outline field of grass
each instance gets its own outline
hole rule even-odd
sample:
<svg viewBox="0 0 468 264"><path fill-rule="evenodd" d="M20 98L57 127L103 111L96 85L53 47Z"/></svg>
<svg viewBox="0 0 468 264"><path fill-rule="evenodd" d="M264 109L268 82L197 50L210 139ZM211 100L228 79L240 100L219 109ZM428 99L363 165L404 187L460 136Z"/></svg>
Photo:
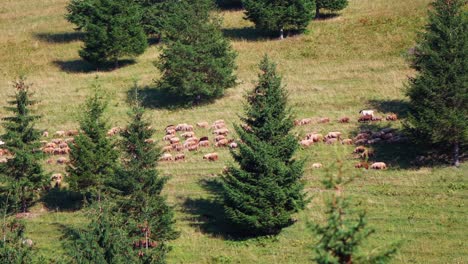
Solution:
<svg viewBox="0 0 468 264"><path fill-rule="evenodd" d="M425 23L429 0L351 0L350 5L340 16L311 23L306 35L292 37L281 41L262 38L254 30L251 23L244 20L242 11L223 11L225 33L238 53L238 69L239 85L227 91L224 97L209 105L187 109L169 109L162 107L153 83L161 75L153 65L159 54L159 47L154 45L133 64L108 72L96 72L78 57L81 35L73 31L73 26L64 20L66 0L1 0L0 8L0 106L6 105L6 97L14 92L9 82L19 75L26 75L40 100L38 111L43 117L37 127L51 131L77 128L76 116L96 76L111 100L108 116L112 125L124 125L128 108L125 101L135 79L149 97L145 101L150 119L158 131L158 137L162 136L161 129L170 124L225 119L230 125L238 120L237 115L241 112L244 92L251 88L257 73L257 63L266 52L277 62L290 95L290 102L298 118L311 117L328 117L333 121L328 124L314 124L297 129L297 134L314 131L325 133L334 130L342 131L346 135L353 135L362 128L356 121L358 110L369 107L377 109L381 115L394 111L404 118L405 100L403 89L408 76L413 74L405 60L405 54L414 43L416 35ZM169 256L169 263L305 263L311 261L313 243L317 239L307 230L307 221L322 221L322 196L320 181L326 170L312 170L312 162L321 162L326 167L342 159L351 176L360 173L360 177L345 191L368 211L370 225L378 231L369 241L368 248L383 247L391 242L402 241L402 246L393 263L468 263L468 206L468 169L465 163L458 169L446 166L436 167L415 167L412 162L419 151L411 143L376 146L375 160L387 162L391 168L386 171L359 171L353 168L352 146L319 145L300 151L297 157L307 159L305 179L312 200L307 209L297 215L297 223L286 229L277 238L240 241L229 240L223 233L230 228L218 220L220 209L209 190L215 187L210 182L231 159L227 150L219 150L220 162L214 163L202 162L202 154L211 150L188 154L186 162L160 165L163 174L172 176L164 192L177 211L177 226L182 235L172 243L173 249ZM58 208L37 209L39 216L27 220L29 234L39 252L49 257L62 254L61 241L65 228L84 225L87 219L82 213ZM341 116L350 116L353 121L346 125L335 122ZM382 122L379 126L401 127L400 123ZM62 171L60 167L47 167L52 171ZM0 117L6 114L5 109L0 109ZM197 134L201 136L206 132L197 129Z"/></svg>

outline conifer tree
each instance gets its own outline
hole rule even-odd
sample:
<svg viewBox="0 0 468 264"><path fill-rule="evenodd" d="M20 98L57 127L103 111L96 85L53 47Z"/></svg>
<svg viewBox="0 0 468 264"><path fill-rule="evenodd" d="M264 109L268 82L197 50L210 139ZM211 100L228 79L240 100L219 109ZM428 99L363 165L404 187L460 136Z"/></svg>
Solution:
<svg viewBox="0 0 468 264"><path fill-rule="evenodd" d="M188 103L196 103L209 101L222 96L225 90L235 85L236 78L234 74L236 55L228 41L222 36L220 19L209 14L214 4L209 0L198 0L194 1L182 0L172 6L169 24L166 29L167 37L166 47L163 49L158 66L163 75L157 84L160 88L182 99Z"/></svg>
<svg viewBox="0 0 468 264"><path fill-rule="evenodd" d="M134 0L139 6L141 10L142 16L141 24L147 36L159 36L159 37L163 34L165 22L167 18L168 13L167 12L167 5L171 3L168 2L174 2L171 0Z"/></svg>
<svg viewBox="0 0 468 264"><path fill-rule="evenodd" d="M219 7L224 8L241 8L242 6L242 1L240 0L216 0L216 3Z"/></svg>
<svg viewBox="0 0 468 264"><path fill-rule="evenodd" d="M315 8L315 0L279 0L275 1L267 0L243 0L243 5L246 11L246 18L253 22L258 29L270 32L278 32L281 39L284 37L284 31L300 32L304 31L313 17L313 13Z"/></svg>
<svg viewBox="0 0 468 264"><path fill-rule="evenodd" d="M127 56L132 57L142 54L147 47L147 39L141 24L141 14L140 9L133 1L125 0L93 0L92 5L92 14L81 14L76 20L85 22L78 22L78 27L82 26L85 33L84 41L85 45L79 53L82 58L95 65L102 65L111 62L117 67L119 59Z"/></svg>
<svg viewBox="0 0 468 264"><path fill-rule="evenodd" d="M7 163L0 166L0 174L3 174L0 190L2 194L11 193L9 206L9 210L26 212L28 208L32 205L37 198L39 191L45 186L47 179L40 162L44 158L40 149L41 145L39 141L41 134L35 127L35 123L40 117L33 114L32 107L38 103L31 98L33 94L30 90L30 85L26 83L24 77L13 83L13 85L16 91L6 110L12 113L12 116L2 118L5 134L0 137L5 143L4 147L11 153L11 157L7 159Z"/></svg>
<svg viewBox="0 0 468 264"><path fill-rule="evenodd" d="M118 225L123 221L117 218L117 215L113 214L107 202L99 202L99 208L90 209L91 217L91 222L85 230L77 230L73 237L71 243L66 245L67 256L70 260L66 263L86 264L90 263L111 264L115 264L138 263L138 256L132 250L132 242L127 236L123 227Z"/></svg>
<svg viewBox="0 0 468 264"><path fill-rule="evenodd" d="M452 147L454 164L459 165L460 149L468 143L468 124L467 120L468 112L468 14L465 0L438 0L433 3L433 9L429 15L429 22L424 33L420 36L413 61L413 66L418 72L415 78L411 78L407 93L410 99L410 108L409 115L406 126L418 136L414 137L421 140L424 144L428 142Z"/></svg>
<svg viewBox="0 0 468 264"><path fill-rule="evenodd" d="M306 201L301 180L303 173L303 162L294 159L293 155L298 147L297 139L290 133L293 126L293 122L290 110L287 106L287 94L281 83L281 77L277 75L275 66L266 55L260 64L259 82L254 90L248 93L245 109L245 116L241 118L245 125L235 127L241 141L238 152L232 152L233 157L238 166L230 166L222 179L223 183L223 190L224 206L227 218L233 225L237 233L244 235L264 235L277 234L283 228L293 223L291 215L304 208Z"/></svg>
<svg viewBox="0 0 468 264"><path fill-rule="evenodd" d="M118 203L128 227L127 231L133 241L139 241L135 248L138 252L142 263L165 263L165 257L170 248L165 243L178 237L178 233L174 229L175 222L173 209L167 203L165 197L160 194L168 178L160 176L156 168L161 152L152 138L155 132L145 117L145 111L136 95L130 115L131 120L127 127L122 133L122 146L124 153L124 161L123 168L119 172L115 185L117 189L121 191L120 199Z"/></svg>
<svg viewBox="0 0 468 264"><path fill-rule="evenodd" d="M25 224L15 219L13 220L8 220L4 218L2 225L0 243L0 263L13 263L24 264L33 263L33 254L31 249L28 244L24 242Z"/></svg>
<svg viewBox="0 0 468 264"><path fill-rule="evenodd" d="M75 24L77 30L82 30L85 28L89 21L94 21L95 17L94 3L97 0L71 0L69 4L68 4L66 8L68 12L65 17L71 23Z"/></svg>
<svg viewBox="0 0 468 264"><path fill-rule="evenodd" d="M86 102L81 109L83 112L80 122L80 134L75 137L75 142L70 146L71 150L70 155L70 163L67 167L68 177L71 189L81 193L89 198L95 198L99 199L101 194L107 192L106 183L111 182L115 175L115 170L117 166L118 153L115 148L115 144L112 139L107 137L107 132L109 127L104 114L107 107L107 101L102 95L97 85L92 95L87 98Z"/></svg>
<svg viewBox="0 0 468 264"><path fill-rule="evenodd" d="M315 0L316 2L316 18L318 18L321 16L320 9L324 9L335 12L338 11L342 10L347 7L348 3L348 0Z"/></svg>
<svg viewBox="0 0 468 264"><path fill-rule="evenodd" d="M342 164L339 162L339 169L337 175L334 175L329 171L322 182L325 188L332 193L326 203L326 217L327 221L324 225L316 224L309 224L312 231L318 235L320 239L314 248L315 254L314 260L320 264L341 264L364 263L388 263L396 252L398 248L394 245L383 251L371 254L360 253L359 251L365 239L374 233L374 230L367 227L366 213L360 213L357 217L353 216L353 209L350 204L350 199L344 195L344 189L345 185L351 182L352 178L347 179L343 177Z"/></svg>

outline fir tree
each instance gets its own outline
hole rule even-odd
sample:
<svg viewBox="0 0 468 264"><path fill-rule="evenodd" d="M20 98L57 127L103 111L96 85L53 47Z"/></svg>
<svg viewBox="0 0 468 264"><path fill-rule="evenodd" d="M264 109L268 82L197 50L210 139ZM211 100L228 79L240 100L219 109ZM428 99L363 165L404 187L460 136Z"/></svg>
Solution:
<svg viewBox="0 0 468 264"><path fill-rule="evenodd" d="M327 223L323 225L315 224L309 225L313 232L319 235L320 239L315 247L315 261L320 264L341 264L364 263L388 263L396 252L396 246L392 246L388 249L375 254L359 254L359 250L363 244L364 240L374 233L374 230L367 227L366 213L360 213L357 218L353 216L353 210L350 206L350 199L344 195L344 188L346 184L350 183L353 179L347 179L343 177L342 166L340 162L337 176L328 172L323 181L324 187L332 193L330 198L326 203L326 215Z"/></svg>
<svg viewBox="0 0 468 264"><path fill-rule="evenodd" d="M280 0L276 1L266 0L243 0L243 5L246 11L246 18L253 22L258 29L270 32L279 32L281 40L284 36L284 31L300 32L304 31L312 19L315 6L315 0Z"/></svg>
<svg viewBox="0 0 468 264"><path fill-rule="evenodd" d="M165 21L167 18L168 13L167 12L167 8L168 2L172 2L172 0L134 0L139 6L141 10L142 16L141 24L147 36L156 36L160 37L163 33L164 29Z"/></svg>
<svg viewBox="0 0 468 264"><path fill-rule="evenodd" d="M111 139L107 137L107 132L109 127L104 115L107 105L107 101L102 96L99 87L95 87L95 91L87 100L81 110L84 111L80 121L80 126L81 130L79 135L75 137L75 142L70 146L71 150L70 155L70 163L67 167L68 177L71 189L81 193L87 197L92 196L99 199L100 194L107 192L106 183L112 181L115 175L115 170L117 166L118 153L115 148L115 144Z"/></svg>
<svg viewBox="0 0 468 264"><path fill-rule="evenodd" d="M94 5L95 0L71 0L69 4L68 4L66 8L68 13L65 17L71 23L75 24L77 30L81 30L85 28L89 21L94 21L95 14Z"/></svg>
<svg viewBox="0 0 468 264"><path fill-rule="evenodd" d="M459 166L460 149L468 143L468 124L467 119L468 111L468 14L465 7L467 2L463 0L438 0L433 3L433 9L430 13L426 31L420 36L413 61L413 67L419 72L415 78L411 78L407 93L410 99L410 109L406 126L418 136L414 137L424 143L428 142L443 145L450 145L453 149L454 165Z"/></svg>
<svg viewBox="0 0 468 264"><path fill-rule="evenodd" d="M165 242L177 238L178 234L174 229L174 213L172 208L167 204L166 199L160 194L168 178L159 175L156 166L161 153L155 142L151 139L155 132L150 126L149 122L144 118L145 110L140 105L139 99L136 97L130 114L131 120L128 126L122 133L122 145L124 152L124 164L123 168L119 173L116 184L116 189L121 190L121 195L119 203L122 213L128 224L128 232L133 240L139 241L135 248L139 253L142 263L165 263L165 257L169 249Z"/></svg>
<svg viewBox="0 0 468 264"><path fill-rule="evenodd" d="M320 9L324 9L335 12L338 11L342 10L347 7L348 3L348 0L315 0L316 2L316 18L320 18L321 15L320 10Z"/></svg>
<svg viewBox="0 0 468 264"><path fill-rule="evenodd" d="M118 60L123 57L128 56L132 57L142 54L145 50L147 46L147 39L141 24L141 14L140 9L134 2L127 0L93 0L92 9L92 15L82 15L78 17L88 17L88 19L83 19L85 35L84 40L85 45L79 53L82 58L96 65L102 65L111 62L118 66Z"/></svg>
<svg viewBox="0 0 468 264"><path fill-rule="evenodd" d="M38 103L30 97L33 95L30 90L30 85L26 83L24 77L13 83L16 92L12 100L8 102L9 106L5 109L13 114L11 116L3 118L3 126L6 133L0 137L5 143L4 147L13 154L2 167L0 164L0 174L3 174L4 182L0 183L2 195L11 191L13 197L10 197L9 210L26 212L28 208L32 205L37 198L39 191L46 185L47 176L44 172L40 163L43 158L42 152L40 150L41 145L39 141L41 134L35 127L35 123L40 117L33 114L33 106Z"/></svg>
<svg viewBox="0 0 468 264"><path fill-rule="evenodd" d="M236 78L234 74L236 55L228 41L222 36L220 19L209 15L212 7L210 0L199 0L193 1L183 0L172 6L171 21L168 22L167 32L167 44L162 53L158 66L163 75L157 86L189 103L197 103L211 100L220 97L224 94L224 90L235 85Z"/></svg>
<svg viewBox="0 0 468 264"><path fill-rule="evenodd" d="M1 233L0 246L0 263L9 263L26 264L33 263L33 255L32 251L30 247L27 243L24 243L25 239L24 240L25 227L24 223L17 220L8 220L4 218L3 220Z"/></svg>
<svg viewBox="0 0 468 264"><path fill-rule="evenodd" d="M104 263L115 264L138 263L138 256L132 250L132 242L126 235L123 227L117 225L123 221L117 218L117 216L111 212L110 207L106 202L99 202L99 208L90 211L92 220L85 230L78 230L72 237L72 242L66 245L67 256L72 260L66 261L69 263L84 264L93 263L106 264Z"/></svg>
<svg viewBox="0 0 468 264"><path fill-rule="evenodd" d="M292 214L304 208L306 201L301 180L303 173L303 162L293 159L293 155L298 147L297 140L290 132L293 127L293 122L290 111L287 105L287 97L286 92L276 71L276 66L265 56L260 65L259 81L254 90L249 93L247 97L248 103L245 107L245 117L241 118L247 129L236 126L236 130L242 143L238 152L232 152L232 156L238 165L229 167L223 179L223 193L225 211L228 219L233 225L238 233L246 235L266 235L279 233L282 228L292 224Z"/></svg>
<svg viewBox="0 0 468 264"><path fill-rule="evenodd" d="M216 0L216 3L219 7L224 8L242 8L242 1L240 0Z"/></svg>

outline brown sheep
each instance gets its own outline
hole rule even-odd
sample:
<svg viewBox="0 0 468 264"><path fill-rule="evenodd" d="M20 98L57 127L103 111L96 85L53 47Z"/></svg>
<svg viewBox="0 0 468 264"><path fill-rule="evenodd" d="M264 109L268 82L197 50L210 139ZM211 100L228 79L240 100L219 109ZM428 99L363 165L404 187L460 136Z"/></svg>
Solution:
<svg viewBox="0 0 468 264"><path fill-rule="evenodd" d="M42 150L44 154L52 154L54 153L54 149L56 148L50 147L45 147L47 148L43 148Z"/></svg>
<svg viewBox="0 0 468 264"><path fill-rule="evenodd" d="M173 138L169 138L171 139L169 140L171 144L179 143L180 141L181 140L177 137L171 137Z"/></svg>
<svg viewBox="0 0 468 264"><path fill-rule="evenodd" d="M202 137L201 136L200 141L207 141L210 139L206 136Z"/></svg>
<svg viewBox="0 0 468 264"><path fill-rule="evenodd" d="M383 162L377 162L373 163L370 167L372 169L379 170L383 170L387 169L387 165Z"/></svg>
<svg viewBox="0 0 468 264"><path fill-rule="evenodd" d="M326 138L331 139L331 138L340 139L342 134L341 132L329 132L326 136Z"/></svg>
<svg viewBox="0 0 468 264"><path fill-rule="evenodd" d="M392 113L392 114L387 115L386 118L387 121L397 121L398 119L397 115Z"/></svg>
<svg viewBox="0 0 468 264"><path fill-rule="evenodd" d="M324 138L322 134L312 133L310 133L306 135L306 139L309 139L315 141L313 142L318 142L323 141L323 137Z"/></svg>
<svg viewBox="0 0 468 264"><path fill-rule="evenodd" d="M52 139L51 142L57 145L58 145L64 142L62 139Z"/></svg>
<svg viewBox="0 0 468 264"><path fill-rule="evenodd" d="M360 162L354 165L356 166L353 167L360 169L358 168L363 168L367 169L369 168L369 164L366 162Z"/></svg>
<svg viewBox="0 0 468 264"><path fill-rule="evenodd" d="M330 119L328 118L320 118L318 122L319 123L329 123L330 121Z"/></svg>
<svg viewBox="0 0 468 264"><path fill-rule="evenodd" d="M373 121L382 121L383 118L381 117L374 117L370 120Z"/></svg>
<svg viewBox="0 0 468 264"><path fill-rule="evenodd" d="M229 143L230 142L226 139L223 139L221 140L217 142L216 142L215 146L218 147L224 147L228 145Z"/></svg>
<svg viewBox="0 0 468 264"><path fill-rule="evenodd" d="M177 161L185 160L185 154L181 153L176 155L175 156L174 158L176 162Z"/></svg>
<svg viewBox="0 0 468 264"><path fill-rule="evenodd" d="M60 165L67 164L69 162L67 158L63 157L60 157L56 160L57 164L62 164Z"/></svg>
<svg viewBox="0 0 468 264"><path fill-rule="evenodd" d="M173 146L165 146L162 148L162 152L169 152L173 150L174 149Z"/></svg>
<svg viewBox="0 0 468 264"><path fill-rule="evenodd" d="M356 153L362 153L366 151L368 149L364 146L359 146L355 148L353 152Z"/></svg>
<svg viewBox="0 0 468 264"><path fill-rule="evenodd" d="M195 133L193 132L184 132L186 133L182 133L181 136L181 137L185 138L185 139L194 137L195 135Z"/></svg>
<svg viewBox="0 0 468 264"><path fill-rule="evenodd" d="M65 136L75 136L79 134L79 131L77 130L67 130L65 134L67 135Z"/></svg>
<svg viewBox="0 0 468 264"><path fill-rule="evenodd" d="M170 130L166 130L166 135L175 135L177 131L174 129L168 129Z"/></svg>
<svg viewBox="0 0 468 264"><path fill-rule="evenodd" d="M170 141L170 139L175 137L175 135L171 134L167 134L169 135L165 135L163 138L164 141Z"/></svg>
<svg viewBox="0 0 468 264"><path fill-rule="evenodd" d="M184 149L183 145L182 145L178 143L174 144L172 144L173 149L177 151L177 152L181 152L180 151L184 150Z"/></svg>
<svg viewBox="0 0 468 264"><path fill-rule="evenodd" d="M372 156L374 155L374 151L371 149L366 149L365 151L360 154L362 155L360 155L362 159L367 159Z"/></svg>
<svg viewBox="0 0 468 264"><path fill-rule="evenodd" d="M57 146L62 149L67 148L69 147L67 143L63 142L64 143L61 143Z"/></svg>
<svg viewBox="0 0 468 264"><path fill-rule="evenodd" d="M196 144L189 146L187 149L190 151L198 151L199 147L199 145L197 144Z"/></svg>
<svg viewBox="0 0 468 264"><path fill-rule="evenodd" d="M349 123L350 119L349 117L343 117L339 119L339 123Z"/></svg>
<svg viewBox="0 0 468 264"><path fill-rule="evenodd" d="M353 140L351 139L343 139L341 143L344 145L352 145L353 144Z"/></svg>
<svg viewBox="0 0 468 264"><path fill-rule="evenodd" d="M167 126L166 126L165 130L167 135L168 133L169 135L168 131L171 131L176 129L176 126L174 125L169 125Z"/></svg>
<svg viewBox="0 0 468 264"><path fill-rule="evenodd" d="M359 117L358 122L368 122L373 120L373 116L371 115L363 115Z"/></svg>
<svg viewBox="0 0 468 264"><path fill-rule="evenodd" d="M205 159L209 161L217 161L218 159L218 154L216 153L210 153L205 155L204 154L203 159Z"/></svg>

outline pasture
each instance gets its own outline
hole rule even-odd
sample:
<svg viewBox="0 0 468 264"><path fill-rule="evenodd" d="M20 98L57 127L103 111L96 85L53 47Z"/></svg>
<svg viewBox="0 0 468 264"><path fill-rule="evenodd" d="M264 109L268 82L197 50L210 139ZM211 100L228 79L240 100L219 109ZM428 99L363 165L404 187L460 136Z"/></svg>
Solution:
<svg viewBox="0 0 468 264"><path fill-rule="evenodd" d="M325 134L331 131L341 131L347 138L356 135L361 129L390 127L401 128L401 122L378 122L367 125L357 122L359 109L374 108L381 117L392 112L404 119L406 104L404 89L407 78L413 74L405 57L425 23L429 0L351 0L349 7L336 17L312 22L306 34L279 40L261 37L239 10L222 11L225 33L238 53L238 85L228 90L224 97L211 104L185 109L172 109L161 93L154 89L154 80L161 76L153 64L159 53L159 45L153 45L133 63L112 71L96 72L78 56L82 36L64 19L66 0L1 0L0 8L0 106L6 105L7 97L13 93L10 81L20 75L26 75L40 101L37 110L43 117L36 126L51 131L77 129L77 114L96 77L110 99L108 116L111 126L125 126L127 109L127 96L135 80L146 98L144 102L148 110L148 117L158 131L156 139L161 140L166 125L225 119L231 129L242 112L243 94L252 87L257 75L257 65L264 54L268 53L276 62L289 92L290 105L298 118L314 118L312 124L299 127L295 130L299 137L313 131ZM468 257L468 199L468 168L465 163L458 169L447 166L421 167L414 163L419 149L408 143L376 144L373 160L386 162L390 169L382 171L363 171L353 168L357 160L352 154L354 146L317 144L299 151L297 156L307 160L304 178L311 201L307 209L297 215L297 222L282 232L278 237L237 241L226 236L225 231L229 229L220 218L222 210L216 202L214 180L231 158L227 149L210 148L188 153L185 161L160 163L161 174L172 176L163 191L176 210L177 227L182 235L170 245L174 247L169 256L169 263L306 263L311 261L313 244L316 239L307 228L307 221L322 221L323 200L320 181L329 166L340 158L350 176L359 176L345 192L353 197L357 207L367 210L370 226L376 229L376 234L368 241L367 248L382 247L393 242L403 242L393 263L468 263ZM56 201L40 204L34 210L35 216L27 220L27 231L40 253L49 258L62 254L61 246L64 229L86 225L86 216ZM204 161L201 156L214 150L221 155L218 162ZM59 165L45 165L50 172L63 172L64 167ZM351 118L351 123L341 124L336 121L345 115ZM331 123L318 124L315 120L322 117L330 117ZM207 130L196 128L197 136L213 135ZM323 163L324 169L312 169L314 162ZM0 118L7 112L1 107Z"/></svg>

